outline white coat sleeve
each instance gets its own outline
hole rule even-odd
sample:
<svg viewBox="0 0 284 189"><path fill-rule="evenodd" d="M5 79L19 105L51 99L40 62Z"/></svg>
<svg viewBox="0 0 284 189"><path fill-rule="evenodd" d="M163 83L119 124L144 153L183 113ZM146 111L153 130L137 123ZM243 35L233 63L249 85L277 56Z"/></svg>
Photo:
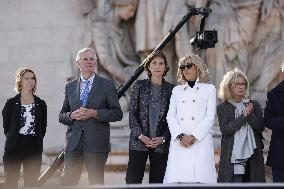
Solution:
<svg viewBox="0 0 284 189"><path fill-rule="evenodd" d="M196 139L200 141L203 139L213 126L214 125L216 110L216 90L214 85L209 85L210 87L208 93L209 94L208 97L206 110L206 114L204 118L200 122L197 126L192 133L192 134Z"/></svg>
<svg viewBox="0 0 284 189"><path fill-rule="evenodd" d="M177 111L176 94L176 88L174 88L171 95L169 109L167 115L167 119L168 125L171 135L172 139L176 139L176 138L179 134L183 133L177 119Z"/></svg>

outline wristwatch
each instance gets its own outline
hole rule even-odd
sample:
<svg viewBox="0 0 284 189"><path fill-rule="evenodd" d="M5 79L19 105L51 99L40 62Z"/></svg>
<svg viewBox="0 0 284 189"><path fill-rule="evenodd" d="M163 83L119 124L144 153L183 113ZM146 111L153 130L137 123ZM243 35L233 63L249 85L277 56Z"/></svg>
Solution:
<svg viewBox="0 0 284 189"><path fill-rule="evenodd" d="M140 134L138 137L139 141L140 139L141 141L143 134Z"/></svg>
<svg viewBox="0 0 284 189"><path fill-rule="evenodd" d="M180 134L176 137L176 138L180 140L181 141L183 136L186 134L182 133Z"/></svg>
<svg viewBox="0 0 284 189"><path fill-rule="evenodd" d="M161 135L162 141L161 145L162 143L163 145L166 141L166 138L162 136Z"/></svg>

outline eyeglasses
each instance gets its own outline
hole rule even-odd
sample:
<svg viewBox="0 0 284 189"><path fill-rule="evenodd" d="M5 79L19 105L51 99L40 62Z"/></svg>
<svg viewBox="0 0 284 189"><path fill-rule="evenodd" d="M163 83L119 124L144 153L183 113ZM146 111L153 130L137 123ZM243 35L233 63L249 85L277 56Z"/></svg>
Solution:
<svg viewBox="0 0 284 189"><path fill-rule="evenodd" d="M193 65L191 62L190 64L182 65L179 67L181 70L185 70L185 68L190 69Z"/></svg>
<svg viewBox="0 0 284 189"><path fill-rule="evenodd" d="M246 86L246 83L233 83L232 86L237 87L241 87Z"/></svg>
<svg viewBox="0 0 284 189"><path fill-rule="evenodd" d="M94 58L83 58L84 61L94 61L96 59Z"/></svg>

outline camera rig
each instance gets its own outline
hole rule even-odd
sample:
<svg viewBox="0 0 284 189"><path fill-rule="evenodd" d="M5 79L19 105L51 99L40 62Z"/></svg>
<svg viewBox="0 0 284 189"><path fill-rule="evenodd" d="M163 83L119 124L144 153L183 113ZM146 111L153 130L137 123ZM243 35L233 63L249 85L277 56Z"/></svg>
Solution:
<svg viewBox="0 0 284 189"><path fill-rule="evenodd" d="M191 45L195 46L197 49L201 49L214 48L216 43L218 42L218 35L216 30L204 30L205 20L209 15L209 14L211 11L211 9L207 9L207 11L203 11L201 12L202 16L202 19L201 19L199 31L196 32L194 37L191 39L190 40Z"/></svg>

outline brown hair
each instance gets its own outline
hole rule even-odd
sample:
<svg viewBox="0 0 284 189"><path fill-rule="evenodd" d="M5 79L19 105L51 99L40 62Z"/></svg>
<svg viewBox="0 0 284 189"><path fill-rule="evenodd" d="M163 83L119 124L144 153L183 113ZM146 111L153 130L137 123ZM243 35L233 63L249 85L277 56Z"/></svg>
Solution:
<svg viewBox="0 0 284 189"><path fill-rule="evenodd" d="M36 92L37 84L37 79L35 74L34 71L28 68L19 68L17 72L16 71L15 82L15 91L17 92L21 92L22 90L22 81L25 73L29 72L33 74L35 79L35 85L32 90L34 94L35 90Z"/></svg>
<svg viewBox="0 0 284 189"><path fill-rule="evenodd" d="M165 67L166 69L164 73L163 72L163 76L167 76L166 75L169 70L169 67L167 61L167 59L165 55L162 51L156 50L158 51L153 52L148 59L148 60L144 66L144 68L146 71L149 78L151 78L151 74L152 75L149 69L150 64L155 58L159 57L163 59L164 61Z"/></svg>

